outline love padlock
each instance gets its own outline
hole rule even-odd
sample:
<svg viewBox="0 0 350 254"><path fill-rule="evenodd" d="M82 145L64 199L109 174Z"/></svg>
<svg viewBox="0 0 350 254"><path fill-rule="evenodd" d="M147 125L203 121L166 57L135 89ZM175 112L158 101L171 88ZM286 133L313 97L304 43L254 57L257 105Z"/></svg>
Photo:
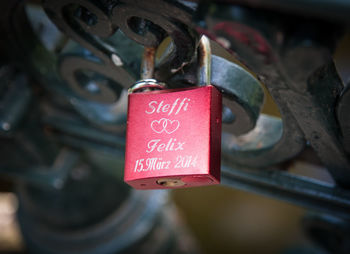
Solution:
<svg viewBox="0 0 350 254"><path fill-rule="evenodd" d="M129 90L128 105L127 130L124 181L136 189L160 189L220 184L221 121L222 117L222 99L221 94L214 86L210 85L210 47L209 40L203 36L200 41L200 46L199 58L201 67L199 73L206 76L206 82L204 86L176 89L164 89L165 85L152 79L141 80ZM198 79L203 80L203 77Z"/></svg>

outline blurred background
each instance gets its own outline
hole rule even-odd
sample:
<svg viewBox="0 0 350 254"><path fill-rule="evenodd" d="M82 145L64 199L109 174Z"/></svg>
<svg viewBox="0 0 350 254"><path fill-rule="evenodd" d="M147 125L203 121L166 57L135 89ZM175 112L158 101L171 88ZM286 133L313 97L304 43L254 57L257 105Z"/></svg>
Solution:
<svg viewBox="0 0 350 254"><path fill-rule="evenodd" d="M177 190L172 192L171 196L176 204L176 210L181 218L181 225L188 228L190 236L202 253L288 253L287 250L306 248L310 248L312 245L303 232L301 225L301 221L306 212L303 208L269 198L225 187L216 186L214 187L201 187L193 189ZM13 193L1 193L0 219L1 223L0 246L1 253L21 253L26 251L16 217L16 212L18 205L18 200Z"/></svg>
<svg viewBox="0 0 350 254"><path fill-rule="evenodd" d="M345 222L332 217L327 219L335 226L324 226L328 230L322 231L323 220L319 218L317 209L308 209L267 195L253 188L248 192L225 183L219 186L202 187L169 191L134 191L123 183L123 147L125 126L105 124L112 118L109 114L103 119L101 112L112 111L110 107L94 104L97 100L93 91L99 87L119 87L112 91L102 89L102 93L113 93L119 102L123 96L123 89L113 76L106 78L88 71L75 75L84 88L58 82L56 65L71 57L73 67L95 68L88 60L96 63L96 52L66 27L66 35L61 34L42 9L40 1L25 1L25 13L18 10L23 1L14 1L15 4L3 4L0 32L3 36L0 40L1 51L0 74L0 149L1 153L0 174L0 253L221 253L310 253L346 253L349 228ZM323 163L310 148L308 143L307 152L295 158L278 164L278 170L308 178L324 187L330 188L336 185ZM344 84L349 83L350 47L349 31L345 29L339 38L333 54L337 70ZM125 34L119 33L112 38L107 39L109 43L120 42L125 51L118 51L129 72L138 73L143 48L125 39ZM228 40L222 37L215 42L215 54L223 58L238 64L255 77L255 73L249 70ZM247 7L238 5L232 9L232 16L243 22L247 17L270 39L257 17L265 13L265 6L254 9L255 5ZM281 117L280 111L268 89L264 86L265 100L260 112L270 116ZM81 26L88 27L93 15L78 4L94 8L85 1L72 1L71 9L85 23ZM214 6L203 0L204 12L224 19L215 10L232 5ZM344 22L344 15L322 15L328 12L320 7L320 17L332 22ZM271 17L284 15L285 7L281 4L266 16ZM318 48L311 39L303 41L303 47ZM31 36L29 30L34 30L45 50ZM310 234L312 225L321 225L317 234ZM338 205L345 209L349 197L344 194L344 202ZM300 8L290 8L291 21L296 20L293 11ZM67 37L72 37L89 49L85 49ZM189 1L185 6L192 10L195 1ZM201 30L202 17L195 16ZM267 61L266 55L259 55L259 61ZM274 45L276 52L282 52L282 47ZM330 194L341 195L342 191L337 190ZM21 19L28 15L29 27L27 22ZM290 35L288 30L279 37ZM61 67L69 78L70 72ZM309 21L307 15L303 14L304 21ZM323 250L322 238L327 246ZM315 24L311 14L310 23ZM117 122L126 119L111 119ZM247 49L238 47L243 53ZM176 77L171 82L177 83ZM316 25L319 18L316 14ZM282 198L277 192L276 197Z"/></svg>

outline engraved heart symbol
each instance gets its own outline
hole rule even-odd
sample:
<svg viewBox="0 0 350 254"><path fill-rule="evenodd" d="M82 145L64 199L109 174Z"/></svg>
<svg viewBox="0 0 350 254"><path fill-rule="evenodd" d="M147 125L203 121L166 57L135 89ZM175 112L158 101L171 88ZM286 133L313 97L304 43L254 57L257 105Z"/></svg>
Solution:
<svg viewBox="0 0 350 254"><path fill-rule="evenodd" d="M159 120L155 120L151 122L151 127L153 131L157 133L161 133L165 130L167 123L167 119L163 118Z"/></svg>
<svg viewBox="0 0 350 254"><path fill-rule="evenodd" d="M170 134L174 132L179 128L180 124L181 123L177 120L171 120L164 118L159 119L161 120L153 120L151 123L151 129L155 132L160 134L161 133L164 131L168 134Z"/></svg>
<svg viewBox="0 0 350 254"><path fill-rule="evenodd" d="M174 132L179 128L180 124L178 120L172 120L166 119L166 123L165 132L169 134L170 134Z"/></svg>

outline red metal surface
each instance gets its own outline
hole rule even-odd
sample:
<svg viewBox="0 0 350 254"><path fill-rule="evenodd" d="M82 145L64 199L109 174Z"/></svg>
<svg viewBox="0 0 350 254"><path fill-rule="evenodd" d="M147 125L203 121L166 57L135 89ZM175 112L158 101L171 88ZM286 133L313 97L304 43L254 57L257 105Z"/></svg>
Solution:
<svg viewBox="0 0 350 254"><path fill-rule="evenodd" d="M165 178L179 180L186 185L180 187L187 187L218 184L220 180L221 118L221 94L214 86L207 86L193 88L155 91L144 93L129 94L127 129L127 136L124 181L136 189L158 189L175 188L157 184L157 180Z"/></svg>

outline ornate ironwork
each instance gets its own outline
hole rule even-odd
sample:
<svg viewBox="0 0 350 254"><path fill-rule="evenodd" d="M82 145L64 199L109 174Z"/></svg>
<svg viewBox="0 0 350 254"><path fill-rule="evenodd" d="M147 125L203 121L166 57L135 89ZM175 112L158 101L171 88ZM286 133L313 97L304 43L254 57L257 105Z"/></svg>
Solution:
<svg viewBox="0 0 350 254"><path fill-rule="evenodd" d="M349 22L347 18L350 5L341 1L323 1L323 5L340 11L338 16L319 5L301 9L302 3L290 1L285 2L265 1L263 5L254 6L255 1L171 1L157 0L149 1L127 0L44 0L41 6L54 25L50 23L44 13L29 1L16 0L1 2L0 32L3 36L0 41L2 61L0 72L0 133L2 154L20 153L23 159L20 163L14 159L1 160L0 172L44 188L61 188L70 179L69 175L84 154L92 156L92 165L99 161L93 154L103 153L118 166L123 159L127 90L139 76L143 46L160 48L156 62L155 77L173 87L193 86L199 83L196 75L198 70L197 45L199 36L205 33L212 41L212 82L224 95L222 152L223 183L230 186L266 194L348 219L350 206L349 121L347 114L349 106L349 85L345 86L337 71L333 58L334 51ZM289 173L290 164L302 161L325 168L331 175L330 182L324 182L299 174ZM279 117L262 113L264 98L271 97L279 112ZM62 31L54 30L55 25Z"/></svg>

